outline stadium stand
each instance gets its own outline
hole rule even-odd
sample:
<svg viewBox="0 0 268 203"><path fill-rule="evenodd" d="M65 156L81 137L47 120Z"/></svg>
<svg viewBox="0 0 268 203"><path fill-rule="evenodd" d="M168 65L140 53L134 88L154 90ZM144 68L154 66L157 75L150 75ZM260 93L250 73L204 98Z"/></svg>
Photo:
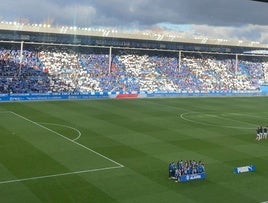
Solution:
<svg viewBox="0 0 268 203"><path fill-rule="evenodd" d="M237 61L233 55L224 55L192 53L183 53L180 60L177 53L160 52L131 50L117 51L112 55L111 64L109 68L109 54L91 52L87 53L72 50L50 49L43 48L37 51L23 50L22 54L17 50L1 48L0 53L0 89L1 93L32 93L65 92L72 93L76 92L80 93L101 92L162 92L185 91L199 91L208 92L213 91L244 90L248 91L255 90L259 90L260 85L267 81L268 60L264 60L260 57L245 57L241 56Z"/></svg>

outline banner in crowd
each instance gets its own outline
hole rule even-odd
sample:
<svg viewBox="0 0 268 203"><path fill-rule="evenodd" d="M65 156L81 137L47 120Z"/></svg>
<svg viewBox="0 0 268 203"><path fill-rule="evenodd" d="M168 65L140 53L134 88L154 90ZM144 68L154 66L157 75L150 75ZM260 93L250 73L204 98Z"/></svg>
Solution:
<svg viewBox="0 0 268 203"><path fill-rule="evenodd" d="M0 102L9 101L29 101L54 100L71 100L88 99L92 99L109 98L108 94L106 93L99 92L95 93L84 94L76 93L35 93L15 94L0 94Z"/></svg>
<svg viewBox="0 0 268 203"><path fill-rule="evenodd" d="M29 101L52 100L68 100L91 99L99 99L104 98L119 99L142 98L154 98L177 97L191 97L198 96L196 97L209 96L263 96L268 95L257 91L256 92L252 91L226 91L228 92L218 91L205 92L199 91L190 91L168 92L157 92L128 92L130 93L122 92L103 92L81 93L36 93L6 94L0 94L0 102L7 101Z"/></svg>

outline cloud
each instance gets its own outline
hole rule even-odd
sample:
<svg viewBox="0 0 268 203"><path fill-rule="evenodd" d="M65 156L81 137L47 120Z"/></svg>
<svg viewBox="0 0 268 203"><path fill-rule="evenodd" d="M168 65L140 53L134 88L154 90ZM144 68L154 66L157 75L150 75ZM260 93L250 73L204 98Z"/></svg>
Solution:
<svg viewBox="0 0 268 203"><path fill-rule="evenodd" d="M53 18L56 23L61 24L72 24L75 16L78 25L98 25L96 24L111 25L115 24L128 25L137 22L141 25L150 25L162 22L168 22L176 24L204 24L220 26L223 25L228 26L242 24L254 24L267 25L268 13L268 4L246 0L170 0L137 0L133 1L119 0L75 0L77 1L69 0L26 0L22 1L18 0L8 1L0 0L1 5L0 10L1 15L9 20L22 17L27 17L32 21L41 21L48 17Z"/></svg>
<svg viewBox="0 0 268 203"><path fill-rule="evenodd" d="M150 25L162 22L168 22L176 24L205 24L219 26L225 25L225 26L245 24L258 24L267 25L268 10L268 5L257 2L253 2L249 0L182 0L141 0L131 1L113 0L109 1L105 0L98 0L95 4L95 8L100 15L104 16L108 19L111 18L115 19L119 22L126 24L130 22L137 21L142 25Z"/></svg>
<svg viewBox="0 0 268 203"><path fill-rule="evenodd" d="M62 19L62 24L65 25L69 25L82 27L86 27L94 22L96 18L96 10L93 8L94 7L77 5L73 6L68 5L61 8L61 12L60 17L58 13L54 14L57 15L57 19L60 18Z"/></svg>
<svg viewBox="0 0 268 203"><path fill-rule="evenodd" d="M12 1L0 0L0 19L10 21L21 19L27 19L32 23L41 23L48 20L56 25L62 25L84 27L91 27L98 26L122 28L126 28L145 29L154 27L164 23L176 25L193 25L193 31L220 37L231 37L257 39L267 42L268 11L268 4L247 0L137 0L133 1L121 0L47 0L14 0Z"/></svg>
<svg viewBox="0 0 268 203"><path fill-rule="evenodd" d="M229 27L223 26L217 26L217 27L206 25L192 25L192 30L193 30L197 33L202 33L206 36L217 39L217 38L222 39L226 39L241 40L248 41L248 40L261 42L264 43L268 43L268 27L266 26L261 25L245 24L247 25L239 26L227 26Z"/></svg>

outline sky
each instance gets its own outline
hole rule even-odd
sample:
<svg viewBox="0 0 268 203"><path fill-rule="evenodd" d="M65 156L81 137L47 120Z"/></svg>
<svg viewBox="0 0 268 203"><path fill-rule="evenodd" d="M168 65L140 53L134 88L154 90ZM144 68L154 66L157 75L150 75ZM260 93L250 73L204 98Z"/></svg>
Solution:
<svg viewBox="0 0 268 203"><path fill-rule="evenodd" d="M119 30L153 30L158 31L167 30L173 32L193 33L206 36L213 38L230 39L253 41L257 41L263 43L268 44L268 3L257 2L249 0L14 0L10 1L4 0L0 0L0 21L19 21L28 22L31 24L38 23L49 23L55 26L59 25L62 26L93 27L100 27L115 28Z"/></svg>

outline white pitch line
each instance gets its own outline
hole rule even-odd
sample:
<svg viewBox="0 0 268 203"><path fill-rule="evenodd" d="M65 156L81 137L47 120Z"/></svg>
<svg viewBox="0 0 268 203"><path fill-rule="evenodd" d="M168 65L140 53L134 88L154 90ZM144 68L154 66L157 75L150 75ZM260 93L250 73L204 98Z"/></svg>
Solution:
<svg viewBox="0 0 268 203"><path fill-rule="evenodd" d="M83 145L77 142L76 141L66 137L63 135L44 126L25 117L14 112L10 112L17 116L21 118L38 126L51 132L56 134L65 139L81 147L98 155L104 158L105 159L110 161L120 166L120 167L124 167L123 165L103 155Z"/></svg>
<svg viewBox="0 0 268 203"><path fill-rule="evenodd" d="M2 181L0 181L0 184L5 184L19 182L27 181L32 180L42 179L56 177L71 175L78 174L93 172L108 170L113 169L121 168L124 166L117 166L113 167L109 167L96 169L84 170L71 172L56 174L49 175L39 176L28 178L17 179Z"/></svg>
<svg viewBox="0 0 268 203"><path fill-rule="evenodd" d="M78 135L75 139L71 139L74 141L78 140L81 136L81 132L77 129L73 127L65 125L60 124L52 123L39 122L39 124L45 124L50 125L59 126L71 129L77 132L78 134Z"/></svg>

